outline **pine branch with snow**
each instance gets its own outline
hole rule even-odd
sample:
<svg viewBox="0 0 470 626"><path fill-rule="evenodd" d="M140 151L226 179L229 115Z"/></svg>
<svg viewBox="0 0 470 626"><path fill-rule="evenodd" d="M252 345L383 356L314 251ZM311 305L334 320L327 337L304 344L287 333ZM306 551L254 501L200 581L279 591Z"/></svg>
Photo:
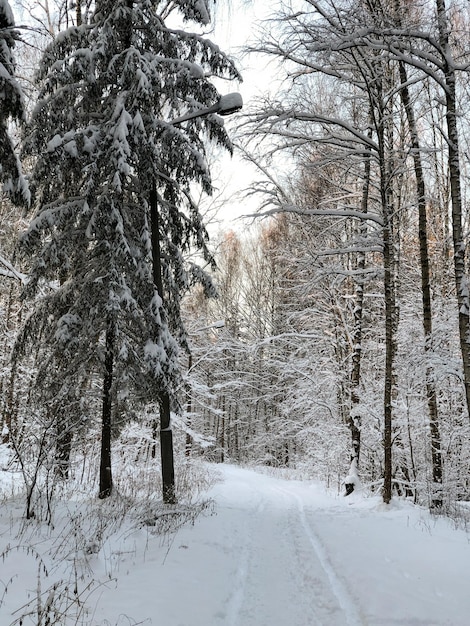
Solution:
<svg viewBox="0 0 470 626"><path fill-rule="evenodd" d="M231 61L214 44L202 36L169 28L153 3L143 0L132 2L102 0L90 22L64 31L46 48L38 71L39 99L25 133L24 155L36 160L30 181L33 197L31 221L21 240L21 252L30 265L30 275L23 295L34 300L45 289L19 336L16 355L22 355L30 339L40 337L44 354L38 373L42 391L52 400L60 397L63 405L70 401L70 391L99 373L106 375L112 349L112 394L121 389L125 397L132 388L139 402L155 396L155 387L176 400L180 379L177 363L177 341L184 343L185 332L180 315L181 297L196 278L211 291L209 274L185 262L186 252L197 248L205 262L214 263L207 245L207 234L193 194L195 187L211 194L212 186L206 155L207 140L231 150L231 143L220 119L214 114L173 127L171 120L193 109L206 109L220 98L210 76L239 77ZM152 239L149 201L153 185L157 195L164 298L157 291L152 270ZM206 2L181 3L183 18L204 25L208 16Z"/></svg>
<svg viewBox="0 0 470 626"><path fill-rule="evenodd" d="M16 153L14 143L10 133L9 120L24 122L24 113L23 94L15 75L15 64L13 54L13 50L19 37L18 31L14 27L14 18L8 0L0 0L0 7L0 181L3 185L3 191L12 198L14 202L21 204L28 204L30 197L28 187L22 172L21 164Z"/></svg>

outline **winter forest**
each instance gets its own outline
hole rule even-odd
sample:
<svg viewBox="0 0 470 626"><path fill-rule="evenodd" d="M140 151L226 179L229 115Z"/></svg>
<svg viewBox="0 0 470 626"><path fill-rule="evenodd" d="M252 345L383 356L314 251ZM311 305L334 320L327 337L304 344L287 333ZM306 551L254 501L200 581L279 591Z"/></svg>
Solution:
<svg viewBox="0 0 470 626"><path fill-rule="evenodd" d="M359 487L389 503L400 498L444 516L464 515L470 496L470 297L469 286L470 148L470 5L462 0L279 0L239 51L225 51L212 26L225 14L237 30L237 5L209 0L0 0L0 387L2 500L15 497L23 520L53 525L61 502L81 494L103 503L118 496L147 501L142 517L166 509L185 519L195 515L194 499L204 488L206 462L295 470L350 497ZM246 57L276 74L276 88L239 101ZM237 176L237 195L227 196L218 164L229 153L228 171L243 160L253 177ZM210 220L226 207L248 217L214 227Z"/></svg>

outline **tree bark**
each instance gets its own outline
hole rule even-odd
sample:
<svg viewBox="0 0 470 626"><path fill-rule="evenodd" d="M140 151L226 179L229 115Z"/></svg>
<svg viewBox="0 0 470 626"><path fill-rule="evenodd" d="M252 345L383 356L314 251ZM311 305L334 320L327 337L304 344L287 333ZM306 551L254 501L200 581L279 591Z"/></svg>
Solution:
<svg viewBox="0 0 470 626"><path fill-rule="evenodd" d="M220 458L220 462L223 463L225 462L225 428L226 406L226 396L227 395L223 394L222 399L222 405L221 414L218 418L219 430L219 440Z"/></svg>
<svg viewBox="0 0 470 626"><path fill-rule="evenodd" d="M444 0L436 0L436 4L438 19L439 39L441 48L445 79L446 119L447 129L448 163L450 179L452 214L452 230L454 261L454 269L458 310L460 347L462 356L465 394L468 415L470 418L470 310L469 287L465 269L465 243L463 230L462 203L460 172L459 139L457 123L456 84L456 73L452 63L453 57L449 42L449 29Z"/></svg>
<svg viewBox="0 0 470 626"><path fill-rule="evenodd" d="M160 417L161 421L160 436L161 465L162 471L162 490L163 502L166 504L176 504L174 464L173 447L173 436L170 423L170 401L168 393L164 392L160 398Z"/></svg>
<svg viewBox="0 0 470 626"><path fill-rule="evenodd" d="M351 433L351 463L349 476L355 475L358 471L360 460L361 434L362 419L358 411L360 400L359 391L361 376L362 334L362 328L364 297L364 274L366 257L365 251L358 252L356 268L358 275L355 287L353 343L351 372L350 376L351 390L351 403L349 417L349 425ZM370 149L368 149L364 167L364 175L361 202L361 212L367 213L369 197L370 181ZM354 482L345 480L346 496L354 491ZM364 239L367 233L367 225L362 221L361 226L361 234Z"/></svg>
<svg viewBox="0 0 470 626"><path fill-rule="evenodd" d="M109 319L107 325L105 341L105 370L103 383L102 404L102 430L101 439L100 472L99 498L104 499L111 495L113 486L111 462L111 433L112 411L112 392L114 357L114 348L116 332L116 325L114 320Z"/></svg>
<svg viewBox="0 0 470 626"><path fill-rule="evenodd" d="M393 161L392 157L393 135L393 130L390 125L392 118L389 109L391 102L385 107L382 91L380 87L377 99L377 119L378 153L380 172L380 190L383 219L383 253L384 275L385 325L385 364L384 387L384 481L382 493L384 503L388 504L392 497L392 431L393 401L395 382L394 366L396 350L396 331L397 321L395 271L396 267L395 260L393 225L394 208L393 203ZM390 83L389 68L384 67L383 78L387 85L390 92Z"/></svg>
<svg viewBox="0 0 470 626"><path fill-rule="evenodd" d="M408 80L406 68L403 62L399 62L399 67L401 86L400 94L407 118L410 134L416 184L419 220L418 229L420 256L424 338L425 354L430 356L432 352L432 310L427 223L425 184L421 159L421 150L413 108L407 84ZM431 497L431 508L440 508L442 504L442 463L441 444L436 389L432 367L428 365L426 369L426 393L430 426L433 487Z"/></svg>
<svg viewBox="0 0 470 626"><path fill-rule="evenodd" d="M170 399L167 390L162 387L159 391L160 421L160 441L163 502L167 504L174 504L176 501L173 445L173 437L171 428L170 409ZM163 282L162 277L161 258L158 205L156 186L154 181L151 188L150 199L151 235L152 250L153 278L155 286L162 302L164 302Z"/></svg>
<svg viewBox="0 0 470 626"><path fill-rule="evenodd" d="M392 403L394 376L393 372L395 351L394 327L395 323L395 299L393 273L393 244L391 218L388 208L384 216L383 238L384 270L385 323L385 346L386 350L385 363L384 398L384 473L383 500L387 504L391 501L392 493Z"/></svg>
<svg viewBox="0 0 470 626"><path fill-rule="evenodd" d="M193 445L193 440L192 436L189 431L192 426L191 422L192 402L192 390L190 385L188 383L187 390L187 416L186 425L187 429L185 440L185 456L190 458ZM190 373L192 369L193 363L192 354L193 353L189 352L188 365L188 372Z"/></svg>

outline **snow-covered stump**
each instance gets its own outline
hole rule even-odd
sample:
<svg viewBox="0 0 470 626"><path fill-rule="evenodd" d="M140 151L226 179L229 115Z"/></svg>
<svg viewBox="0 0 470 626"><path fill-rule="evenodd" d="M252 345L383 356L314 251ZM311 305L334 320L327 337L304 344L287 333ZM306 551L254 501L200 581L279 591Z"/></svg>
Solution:
<svg viewBox="0 0 470 626"><path fill-rule="evenodd" d="M355 489L355 488L360 486L360 481L357 468L357 458L353 458L348 474L344 480L345 492L345 496L350 495Z"/></svg>

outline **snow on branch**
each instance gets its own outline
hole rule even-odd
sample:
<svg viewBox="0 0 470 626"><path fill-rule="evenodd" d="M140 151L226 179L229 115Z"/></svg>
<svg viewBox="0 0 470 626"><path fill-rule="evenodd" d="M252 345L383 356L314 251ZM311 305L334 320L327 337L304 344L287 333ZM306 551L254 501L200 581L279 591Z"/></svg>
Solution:
<svg viewBox="0 0 470 626"><path fill-rule="evenodd" d="M378 144L366 134L362 132L352 124L339 118L327 116L320 113L313 112L299 111L294 108L284 108L278 105L271 105L250 115L250 119L246 124L249 128L247 134L252 136L253 132L281 136L292 141L326 143L344 146L348 144L359 144L378 153ZM317 125L328 130L328 135L313 136L310 131L300 130L298 126L298 122ZM336 133L331 132L335 126L340 132Z"/></svg>
<svg viewBox="0 0 470 626"><path fill-rule="evenodd" d="M16 279L24 283L26 280L26 275L17 270L9 261L2 256L0 256L0 264L4 267L0 267L0 275L10 278Z"/></svg>
<svg viewBox="0 0 470 626"><path fill-rule="evenodd" d="M346 218L352 218L367 221L371 221L383 227L383 220L379 215L372 213L366 213L351 209L326 210L302 208L294 205L280 204L279 206L260 213L250 214L241 216L245 218L262 217L268 217L282 212L298 214L298 215L327 217Z"/></svg>
<svg viewBox="0 0 470 626"><path fill-rule="evenodd" d="M348 247L323 250L317 253L316 257L322 257L335 256L349 254L354 253L369 252L369 253L373 252L382 253L383 251L383 246L379 245L370 245L368 246L352 246Z"/></svg>

